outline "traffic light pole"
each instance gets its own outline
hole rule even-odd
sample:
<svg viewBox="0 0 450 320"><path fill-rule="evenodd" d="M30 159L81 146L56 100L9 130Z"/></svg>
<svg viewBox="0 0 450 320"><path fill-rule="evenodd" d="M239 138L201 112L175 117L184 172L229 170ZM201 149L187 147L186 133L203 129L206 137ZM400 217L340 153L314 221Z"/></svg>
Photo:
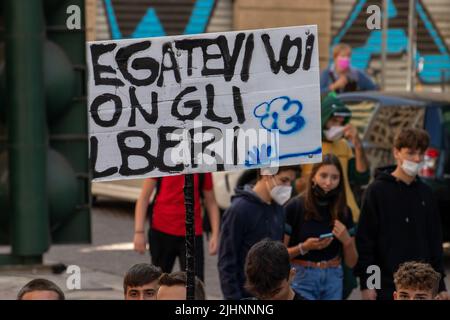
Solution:
<svg viewBox="0 0 450 320"><path fill-rule="evenodd" d="M12 254L9 258L2 256L0 263L11 263L31 264L42 263L42 255L48 249L50 242L49 217L46 190L46 154L47 150L46 127L46 114L43 75L43 47L45 36L43 8L41 1L18 0L5 0L4 14L6 29L6 79L8 106L7 112L10 185L9 191L10 199L11 234Z"/></svg>

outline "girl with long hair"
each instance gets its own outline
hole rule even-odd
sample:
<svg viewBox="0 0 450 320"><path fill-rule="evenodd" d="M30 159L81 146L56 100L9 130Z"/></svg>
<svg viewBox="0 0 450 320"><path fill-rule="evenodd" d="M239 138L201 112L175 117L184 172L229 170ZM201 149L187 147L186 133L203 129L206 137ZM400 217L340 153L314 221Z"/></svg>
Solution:
<svg viewBox="0 0 450 320"><path fill-rule="evenodd" d="M325 154L322 162L314 165L311 174L308 179L307 188L304 193L292 199L286 206L286 233L284 242L288 249L292 264L296 270L296 275L292 284L293 289L307 299L314 300L342 300L343 286L343 279L342 260L348 267L353 268L357 261L358 257L355 245L354 239L351 235L354 224L350 208L346 204L346 199L342 167L337 156L330 154Z"/></svg>

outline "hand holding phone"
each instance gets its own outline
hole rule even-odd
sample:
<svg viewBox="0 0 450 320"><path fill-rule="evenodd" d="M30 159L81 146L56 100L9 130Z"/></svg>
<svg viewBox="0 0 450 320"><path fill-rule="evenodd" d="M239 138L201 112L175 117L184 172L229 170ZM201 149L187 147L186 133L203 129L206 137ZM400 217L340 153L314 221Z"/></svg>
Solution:
<svg viewBox="0 0 450 320"><path fill-rule="evenodd" d="M312 238L312 237L306 240L302 243L302 247L304 251L319 250L325 249L327 247L332 243L333 239L334 238L326 238L320 239L317 237Z"/></svg>
<svg viewBox="0 0 450 320"><path fill-rule="evenodd" d="M334 236L333 233L325 233L327 234L323 234L319 236L319 238L320 240L333 237ZM354 236L356 232L356 231L355 227L352 228L348 230L348 231L350 235L350 236Z"/></svg>
<svg viewBox="0 0 450 320"><path fill-rule="evenodd" d="M323 234L319 236L319 238L320 240L328 238L332 238L334 236L333 233L325 233L327 234Z"/></svg>

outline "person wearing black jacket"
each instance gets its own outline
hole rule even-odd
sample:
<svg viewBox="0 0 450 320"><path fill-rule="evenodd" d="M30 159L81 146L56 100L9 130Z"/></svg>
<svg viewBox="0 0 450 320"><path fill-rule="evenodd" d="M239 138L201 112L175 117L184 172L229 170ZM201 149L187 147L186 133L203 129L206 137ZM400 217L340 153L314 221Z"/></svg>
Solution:
<svg viewBox="0 0 450 320"><path fill-rule="evenodd" d="M360 283L363 300L392 300L395 289L393 278L394 273L402 263L414 260L431 264L434 269L442 275L439 287L439 299L449 299L443 279L445 277L442 256L442 233L439 212L434 198L431 189L417 177L424 154L429 144L429 136L427 132L421 129L407 129L400 132L394 140L394 155L398 166L381 168L377 171L374 182L367 188L362 207L356 238L356 244L359 255L359 260L354 270L356 276L360 277ZM372 274L368 268L373 265L378 266L381 272L380 287L376 287L376 281L372 281Z"/></svg>
<svg viewBox="0 0 450 320"><path fill-rule="evenodd" d="M246 185L241 189L236 189L236 194L232 199L231 205L224 214L219 245L218 269L222 292L225 299L238 300L252 296L244 288L245 279L244 266L246 257L249 250L254 244L265 238L269 238L273 240L282 241L284 233L285 215L282 205L291 197L292 189L292 184L296 177L298 166L280 167L276 175L260 175L254 186Z"/></svg>

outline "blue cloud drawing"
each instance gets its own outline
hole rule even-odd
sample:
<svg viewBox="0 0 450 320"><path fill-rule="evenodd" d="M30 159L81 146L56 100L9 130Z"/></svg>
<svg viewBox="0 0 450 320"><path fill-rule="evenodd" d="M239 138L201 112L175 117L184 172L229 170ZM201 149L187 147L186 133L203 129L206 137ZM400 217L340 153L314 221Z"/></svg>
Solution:
<svg viewBox="0 0 450 320"><path fill-rule="evenodd" d="M273 153L272 146L270 145L262 144L260 149L256 146L253 147L253 150L248 151L247 155L247 159L245 161L245 165L248 167L257 165L270 164L273 159L274 154Z"/></svg>
<svg viewBox="0 0 450 320"><path fill-rule="evenodd" d="M254 110L254 116L260 119L261 126L269 131L278 130L280 134L290 134L302 129L305 124L305 119L300 114L303 107L301 102L297 100L292 100L286 96L282 96L276 98L269 102L264 102L256 106Z"/></svg>

